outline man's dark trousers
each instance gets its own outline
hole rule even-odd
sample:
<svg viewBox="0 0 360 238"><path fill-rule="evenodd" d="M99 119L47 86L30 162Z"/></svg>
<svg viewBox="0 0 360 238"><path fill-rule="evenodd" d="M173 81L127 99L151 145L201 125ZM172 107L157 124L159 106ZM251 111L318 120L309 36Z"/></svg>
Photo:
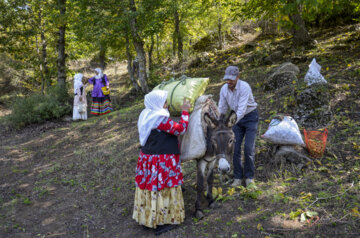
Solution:
<svg viewBox="0 0 360 238"><path fill-rule="evenodd" d="M235 124L232 128L235 134L235 139L236 139L233 158L234 174L235 179L254 179L255 166L254 162L255 158L255 142L258 124L259 119L258 110L256 109L245 115L237 124ZM244 154L245 158L244 169L241 163L241 145L244 138L245 136L244 150Z"/></svg>

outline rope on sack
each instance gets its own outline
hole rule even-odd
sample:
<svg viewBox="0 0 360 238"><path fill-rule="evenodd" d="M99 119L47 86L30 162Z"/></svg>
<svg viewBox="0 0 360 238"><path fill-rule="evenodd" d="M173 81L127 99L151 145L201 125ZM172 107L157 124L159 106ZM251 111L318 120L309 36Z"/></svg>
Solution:
<svg viewBox="0 0 360 238"><path fill-rule="evenodd" d="M172 109L173 111L177 113L182 113L178 111L177 111L174 106L173 103L173 95L175 90L180 84L185 85L186 85L186 79L191 78L184 75L183 75L177 79L173 78L167 81L164 81L160 84L159 89L162 89L167 85L171 83L179 81L172 90L170 96L170 101L169 105Z"/></svg>

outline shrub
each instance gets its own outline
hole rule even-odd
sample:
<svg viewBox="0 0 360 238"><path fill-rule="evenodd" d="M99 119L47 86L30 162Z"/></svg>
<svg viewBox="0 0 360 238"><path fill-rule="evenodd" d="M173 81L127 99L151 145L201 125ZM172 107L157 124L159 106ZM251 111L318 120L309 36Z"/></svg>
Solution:
<svg viewBox="0 0 360 238"><path fill-rule="evenodd" d="M33 123L42 122L47 120L56 119L61 117L71 112L71 106L69 103L69 96L65 88L56 86L49 88L45 94L35 93L25 97L17 98L14 103L12 107L12 113L8 117L9 122L16 128L20 128Z"/></svg>

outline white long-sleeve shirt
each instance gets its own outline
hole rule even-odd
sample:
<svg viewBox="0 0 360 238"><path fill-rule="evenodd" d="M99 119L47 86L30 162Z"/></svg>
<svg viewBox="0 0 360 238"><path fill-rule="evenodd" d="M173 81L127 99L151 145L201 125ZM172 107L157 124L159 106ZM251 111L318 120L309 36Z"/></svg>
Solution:
<svg viewBox="0 0 360 238"><path fill-rule="evenodd" d="M235 111L237 115L237 122L241 120L244 116L257 108L257 104L254 99L250 85L246 82L239 79L236 85L234 91L229 90L227 83L223 85L220 91L219 108L219 112L222 114L226 114L229 108Z"/></svg>

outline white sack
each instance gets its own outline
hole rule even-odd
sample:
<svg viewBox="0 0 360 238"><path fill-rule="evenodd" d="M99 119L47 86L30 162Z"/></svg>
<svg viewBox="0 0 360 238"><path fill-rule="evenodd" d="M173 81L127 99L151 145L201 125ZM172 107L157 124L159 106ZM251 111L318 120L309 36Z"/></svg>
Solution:
<svg viewBox="0 0 360 238"><path fill-rule="evenodd" d="M305 144L300 133L300 131L297 124L293 118L289 116L284 116L283 120L276 118L275 118L270 122L268 130L265 133L262 137L264 139L270 142L275 144L286 145L299 145L304 146Z"/></svg>
<svg viewBox="0 0 360 238"><path fill-rule="evenodd" d="M182 162L193 159L200 158L205 155L206 151L206 141L202 123L202 110L205 103L207 99L211 97L210 95L203 95L196 100L193 112L190 115L189 120L188 129L186 133L180 137L181 142L180 151L180 158Z"/></svg>
<svg viewBox="0 0 360 238"><path fill-rule="evenodd" d="M309 86L315 83L319 83L322 84L327 83L326 79L320 74L321 66L317 63L315 57L310 64L309 67L309 69L305 76L304 80L307 84Z"/></svg>

